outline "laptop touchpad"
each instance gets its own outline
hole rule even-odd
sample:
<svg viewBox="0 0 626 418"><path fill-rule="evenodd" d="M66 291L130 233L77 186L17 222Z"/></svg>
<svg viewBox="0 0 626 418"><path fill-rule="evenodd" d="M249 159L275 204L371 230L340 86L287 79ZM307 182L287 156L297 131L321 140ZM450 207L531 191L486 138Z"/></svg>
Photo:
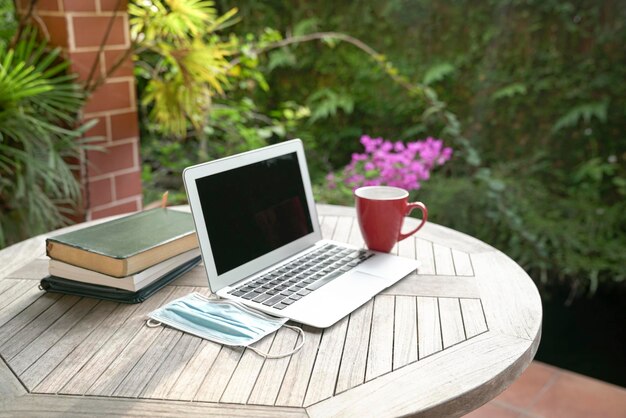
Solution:
<svg viewBox="0 0 626 418"><path fill-rule="evenodd" d="M419 265L419 261L385 254L379 254L370 258L358 266L357 271L388 279L397 279L405 276L416 270Z"/></svg>

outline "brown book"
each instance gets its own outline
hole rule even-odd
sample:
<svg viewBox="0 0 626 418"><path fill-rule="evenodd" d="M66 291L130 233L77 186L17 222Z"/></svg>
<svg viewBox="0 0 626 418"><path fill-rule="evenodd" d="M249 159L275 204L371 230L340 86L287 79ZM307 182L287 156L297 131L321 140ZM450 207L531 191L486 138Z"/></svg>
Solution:
<svg viewBox="0 0 626 418"><path fill-rule="evenodd" d="M131 275L198 246L193 220L191 214L164 208L159 208L134 214L50 238L46 242L47 255L53 259L62 261L69 264L116 277L123 277Z"/></svg>

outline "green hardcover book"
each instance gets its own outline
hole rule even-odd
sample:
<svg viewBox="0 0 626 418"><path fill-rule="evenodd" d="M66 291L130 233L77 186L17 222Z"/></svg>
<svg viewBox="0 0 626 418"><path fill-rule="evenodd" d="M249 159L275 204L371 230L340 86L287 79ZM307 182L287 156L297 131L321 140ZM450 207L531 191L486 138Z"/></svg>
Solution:
<svg viewBox="0 0 626 418"><path fill-rule="evenodd" d="M84 268L116 277L128 276L169 258L198 247L193 220L191 214L164 208L160 208L141 212L75 231L49 238L46 243L47 255L51 258Z"/></svg>

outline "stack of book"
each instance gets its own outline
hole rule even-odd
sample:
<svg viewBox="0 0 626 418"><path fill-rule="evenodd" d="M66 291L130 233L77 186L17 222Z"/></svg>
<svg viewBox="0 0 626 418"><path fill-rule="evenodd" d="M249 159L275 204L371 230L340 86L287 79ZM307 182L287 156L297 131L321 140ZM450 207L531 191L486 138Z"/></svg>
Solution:
<svg viewBox="0 0 626 418"><path fill-rule="evenodd" d="M49 276L41 280L41 287L47 291L92 297L128 303L136 303L141 302L172 281L192 268L200 262L200 254L193 221L191 214L164 208L152 209L46 239L46 251L49 258Z"/></svg>

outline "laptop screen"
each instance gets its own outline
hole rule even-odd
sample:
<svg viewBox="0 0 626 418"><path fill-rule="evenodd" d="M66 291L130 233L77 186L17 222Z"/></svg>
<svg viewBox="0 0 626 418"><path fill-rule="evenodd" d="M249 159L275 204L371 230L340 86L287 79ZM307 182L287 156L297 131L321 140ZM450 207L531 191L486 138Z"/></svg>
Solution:
<svg viewBox="0 0 626 418"><path fill-rule="evenodd" d="M295 152L196 179L196 185L207 231L217 271L220 275L313 232L313 228L307 202L297 155Z"/></svg>

